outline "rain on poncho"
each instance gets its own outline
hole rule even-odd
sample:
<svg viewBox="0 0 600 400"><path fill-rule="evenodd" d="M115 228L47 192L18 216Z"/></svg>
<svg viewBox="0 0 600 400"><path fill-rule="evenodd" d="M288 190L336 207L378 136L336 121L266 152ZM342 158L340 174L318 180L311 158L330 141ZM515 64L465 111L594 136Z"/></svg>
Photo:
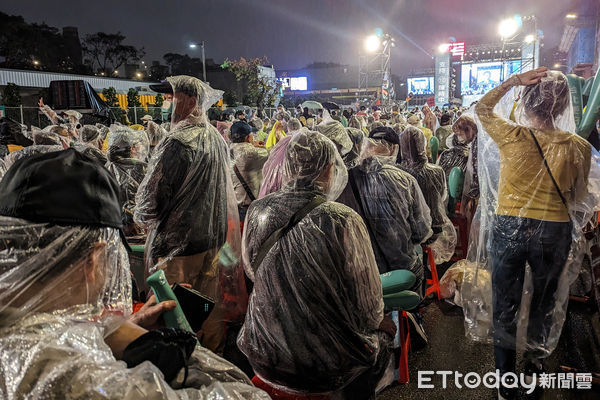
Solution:
<svg viewBox="0 0 600 400"><path fill-rule="evenodd" d="M260 265L252 264L262 243L276 230L284 226L292 215L307 204L316 195L326 196L329 200L337 198L348 180L346 170L332 142L318 132L303 132L294 136L289 143L285 163L285 186L279 191L256 201L250 206L246 220L243 243L243 256L245 268L254 285L245 322L238 338L238 345L248 358L257 375L274 386L290 391L317 393L337 390L373 365L377 356L379 341L375 332L383 316L382 290L366 227L359 215L344 205L328 201L315 208L272 247Z"/></svg>
<svg viewBox="0 0 600 400"><path fill-rule="evenodd" d="M466 268L475 270L475 276L494 274L491 248L504 257L508 257L530 241L532 246L542 246L543 254L535 262L544 264L544 272L533 271L526 255L521 255L522 269L510 273L514 280L512 291L498 295L497 300L504 301L511 295L520 296L518 308L505 309L499 317L502 322L493 335L500 345L515 346L539 357L547 357L556 347L565 318L570 285L577 277L585 250L583 228L600 207L600 156L585 140L575 135L574 115L565 76L550 70L538 85L511 88L506 94L503 87L493 89L476 106L480 199L477 211L472 224L468 258L463 262ZM475 279L462 287L462 299L465 317L465 329L467 336L475 340L490 341L493 332L492 281ZM563 205L530 133L535 135L567 204ZM570 219L571 230L564 237L547 231L549 225L566 226ZM535 224L538 228L531 228L532 235L541 234L540 238L533 237L529 239L520 233L524 223ZM535 120L545 122L553 128L540 128L528 110L536 110L539 115ZM511 325L518 327L516 332L505 328ZM514 120L509 120L515 101ZM539 282L547 282L547 288L540 288ZM563 225L548 221L563 221ZM556 115L549 114L556 109Z"/></svg>
<svg viewBox="0 0 600 400"><path fill-rule="evenodd" d="M293 136L287 136L281 140L272 148L266 161L263 167L263 179L258 198L261 198L271 193L278 191L283 185L283 174L285 157L288 145Z"/></svg>
<svg viewBox="0 0 600 400"><path fill-rule="evenodd" d="M446 204L448 197L445 175L441 167L427 162L425 138L422 132L414 127L408 127L400 136L400 145L401 159L400 168L406 171L415 177L420 187L431 214L433 235L428 242L430 247L433 251L436 264L448 261L453 255L457 240L455 229L446 213Z"/></svg>
<svg viewBox="0 0 600 400"><path fill-rule="evenodd" d="M260 188L263 178L263 167L269 155L267 149L255 147L252 143L243 142L241 143L232 143L231 150L233 157L233 163L237 168L240 174L249 188L255 199L258 198ZM232 171L232 180L238 206L245 207L249 206L252 200L235 173Z"/></svg>
<svg viewBox="0 0 600 400"><path fill-rule="evenodd" d="M341 123L331 118L328 112L324 111L324 120L316 126L315 130L329 138L336 146L341 156L343 157L353 149L353 142L350 138L348 133Z"/></svg>
<svg viewBox="0 0 600 400"><path fill-rule="evenodd" d="M469 148L468 144L462 142L457 135L454 134L449 137L451 144L440 156L438 160L438 165L444 170L447 180L451 170L455 167L459 167L465 173L467 163L469 156Z"/></svg>
<svg viewBox="0 0 600 400"><path fill-rule="evenodd" d="M362 130L355 128L345 128L349 137L353 144L352 148L349 152L342 156L343 161L347 168L352 168L358 165L359 159L360 154L365 136Z"/></svg>
<svg viewBox="0 0 600 400"><path fill-rule="evenodd" d="M253 387L247 377L231 364L198 345L188 363L187 389L173 390L164 379L161 371L147 360L129 370L124 362L116 360L104 339L108 335L124 322L131 312L131 281L127 254L117 230L113 228L74 226L59 226L46 223L36 223L9 217L0 217L0 323L0 397L4 399L33 398L79 399L84 398L115 399L204 399L214 397L231 400L252 399L269 399L266 394ZM94 262L98 263L93 274L86 273Z"/></svg>
<svg viewBox="0 0 600 400"><path fill-rule="evenodd" d="M242 269L239 263L240 227L236 201L230 175L231 170L229 152L226 143L217 130L207 120L206 111L223 94L198 79L186 76L175 76L167 79L173 87L174 95L171 129L168 136L155 148L146 175L137 192L134 219L139 225L149 230L145 248L146 274L151 274L159 269L164 269L168 280L172 282L186 282L205 295L218 301L215 310L221 312L225 321L242 320L246 305L246 296ZM226 242L233 262L220 261L221 249Z"/></svg>
<svg viewBox="0 0 600 400"><path fill-rule="evenodd" d="M421 294L424 275L423 265L414 248L431 236L431 216L423 195L415 178L395 165L396 153L388 157L369 155L369 146L374 146L369 143L363 151L363 158L358 166L349 171L350 179L354 178L357 190L362 200L356 199L349 181L338 201L349 206L361 215L370 228L370 238L380 274L399 269L407 269L414 273L417 278L413 290ZM361 210L361 202L365 215Z"/></svg>
<svg viewBox="0 0 600 400"><path fill-rule="evenodd" d="M145 177L147 166L146 160L149 149L149 144L145 133L141 131L132 131L126 128L120 128L111 133L109 140L107 169L113 173L121 189L121 199L122 203L124 231L127 236L137 236L143 233L136 225L133 218L133 214L135 209L135 198L140 184Z"/></svg>

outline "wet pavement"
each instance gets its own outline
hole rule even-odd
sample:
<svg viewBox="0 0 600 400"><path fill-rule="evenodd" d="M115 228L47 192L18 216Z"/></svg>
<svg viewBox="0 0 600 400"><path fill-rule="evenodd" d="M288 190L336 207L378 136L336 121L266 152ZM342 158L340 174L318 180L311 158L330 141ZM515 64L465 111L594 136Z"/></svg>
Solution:
<svg viewBox="0 0 600 400"><path fill-rule="evenodd" d="M424 349L409 353L410 382L406 384L398 384L386 389L377 396L377 400L424 399L430 400L439 399L475 400L496 399L496 391L483 386L473 389L458 389L449 378L446 390L442 388L442 376L434 375L431 383L436 387L432 389L418 389L417 384L418 371L457 371L462 373L475 372L482 376L486 373L494 370L493 348L491 344L476 343L466 338L464 334L462 309L442 301L429 304L424 310L424 325L430 342ZM600 367L597 359L600 355L600 321L597 314L581 307L575 307L569 314L561 341L553 355L547 361L546 366L547 372L559 372L558 367L565 364L572 367L587 368L584 372ZM549 390L536 397L526 397L523 392L519 398L536 398L544 400L557 399L574 399L579 400L600 399L600 387L595 386L590 390Z"/></svg>

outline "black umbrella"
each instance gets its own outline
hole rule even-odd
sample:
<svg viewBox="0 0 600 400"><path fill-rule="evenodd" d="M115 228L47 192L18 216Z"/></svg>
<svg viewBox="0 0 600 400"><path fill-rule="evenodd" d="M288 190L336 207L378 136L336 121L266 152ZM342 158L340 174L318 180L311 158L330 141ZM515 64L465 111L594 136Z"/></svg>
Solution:
<svg viewBox="0 0 600 400"><path fill-rule="evenodd" d="M340 106L337 104L333 102L323 102L322 104L323 108L327 109L328 110L340 110Z"/></svg>

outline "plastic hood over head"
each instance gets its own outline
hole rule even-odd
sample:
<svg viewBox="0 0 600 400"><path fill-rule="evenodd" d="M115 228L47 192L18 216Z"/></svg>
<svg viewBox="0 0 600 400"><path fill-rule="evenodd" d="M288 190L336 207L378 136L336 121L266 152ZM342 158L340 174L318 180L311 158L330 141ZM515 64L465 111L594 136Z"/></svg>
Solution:
<svg viewBox="0 0 600 400"><path fill-rule="evenodd" d="M96 126L92 125L84 125L80 130L80 138L83 142L88 143L92 142L97 141L100 135L100 131L99 130Z"/></svg>
<svg viewBox="0 0 600 400"><path fill-rule="evenodd" d="M501 344L515 345L540 358L547 357L557 345L566 316L570 286L578 276L583 257L590 245L583 236L584 228L600 208L600 156L588 142L575 134L574 116L563 74L550 70L538 85L512 87L502 98L498 89L491 90L475 107L475 119L478 129L477 141L480 199L471 227L468 257L460 266L484 279L474 279L463 283L460 293L465 316L465 332L471 339L490 342L493 338ZM524 264L510 276L497 276L492 284L493 262L502 262L498 255L509 256L517 253L523 244L539 249L539 256L524 255L520 258ZM493 308L493 289L503 282L513 280L516 289L496 295L497 302L510 304L521 303L516 314L514 308ZM562 203L530 133L535 135L566 202ZM538 209L546 215L532 216ZM493 328L495 318L503 324ZM519 205L511 208L507 200ZM530 265L542 261L543 265ZM504 191L514 187L509 194Z"/></svg>
<svg viewBox="0 0 600 400"><path fill-rule="evenodd" d="M286 186L297 190L316 189L325 194L328 200L334 200L338 198L347 183L347 171L339 154L333 142L319 132L307 131L295 135L288 144L284 164L283 180Z"/></svg>
<svg viewBox="0 0 600 400"><path fill-rule="evenodd" d="M204 82L197 78L184 75L179 75L166 78L173 88L173 108L171 122L171 130L176 130L182 126L191 125L197 125L201 123L207 123L208 119L206 113L211 106L222 97L223 91L214 89Z"/></svg>
<svg viewBox="0 0 600 400"><path fill-rule="evenodd" d="M330 139L336 146L341 156L345 155L352 150L353 144L344 127L339 121L333 120L329 114L325 109L323 121L316 126L316 130Z"/></svg>
<svg viewBox="0 0 600 400"><path fill-rule="evenodd" d="M271 193L278 191L283 185L284 173L283 175L286 155L288 145L293 136L290 135L285 137L279 141L277 143L270 151L268 158L263 167L263 179L258 198L261 198Z"/></svg>
<svg viewBox="0 0 600 400"><path fill-rule="evenodd" d="M109 137L108 142L108 158L113 162L123 158L134 159L146 162L149 151L149 141L145 131L135 131L125 128L120 128L114 130Z"/></svg>
<svg viewBox="0 0 600 400"><path fill-rule="evenodd" d="M548 71L547 76L542 78L539 84L523 87L520 91L521 98L514 111L514 120L517 124L533 128L537 128L541 125L552 126L566 132L576 132L573 107L572 107L568 82L566 76L562 73L558 71Z"/></svg>
<svg viewBox="0 0 600 400"><path fill-rule="evenodd" d="M34 313L59 314L77 320L101 322L105 320L112 327L131 313L131 281L128 258L117 229L104 227L60 226L47 223L35 223L10 217L0 217L0 325L7 325L7 319Z"/></svg>
<svg viewBox="0 0 600 400"><path fill-rule="evenodd" d="M445 172L441 167L427 162L424 134L416 127L408 127L400 137L400 142L402 157L400 168L408 172L416 178L431 213L433 235L428 243L434 253L435 262L439 264L451 260L457 241L456 231L447 215L446 210L448 195Z"/></svg>
<svg viewBox="0 0 600 400"><path fill-rule="evenodd" d="M422 165L428 162L426 148L425 137L421 130L409 125L400 136L400 151L402 159L402 164L411 165L413 164L418 165Z"/></svg>

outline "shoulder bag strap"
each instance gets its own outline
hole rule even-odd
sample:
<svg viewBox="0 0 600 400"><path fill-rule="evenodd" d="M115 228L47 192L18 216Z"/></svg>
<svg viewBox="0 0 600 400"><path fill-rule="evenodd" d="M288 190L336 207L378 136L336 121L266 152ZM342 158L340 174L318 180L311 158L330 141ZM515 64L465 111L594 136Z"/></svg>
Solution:
<svg viewBox="0 0 600 400"><path fill-rule="evenodd" d="M538 151L543 160L546 169L551 179L562 202L567 209L568 212L568 207L567 202L562 193L551 171L544 154L542 149L535 135L534 134L532 129L528 129L534 141Z"/></svg>
<svg viewBox="0 0 600 400"><path fill-rule="evenodd" d="M251 263L255 270L258 268L266 256L278 240L291 230L295 226L306 216L313 210L326 201L324 197L320 195L317 195L303 207L293 214L287 224L283 227L273 232L262 244L257 253L257 255L253 262Z"/></svg>
<svg viewBox="0 0 600 400"><path fill-rule="evenodd" d="M249 186L245 180L242 176L237 166L238 165L234 165L234 171L238 179L242 185L247 194L251 201L255 201L257 199L256 198L253 194Z"/></svg>

